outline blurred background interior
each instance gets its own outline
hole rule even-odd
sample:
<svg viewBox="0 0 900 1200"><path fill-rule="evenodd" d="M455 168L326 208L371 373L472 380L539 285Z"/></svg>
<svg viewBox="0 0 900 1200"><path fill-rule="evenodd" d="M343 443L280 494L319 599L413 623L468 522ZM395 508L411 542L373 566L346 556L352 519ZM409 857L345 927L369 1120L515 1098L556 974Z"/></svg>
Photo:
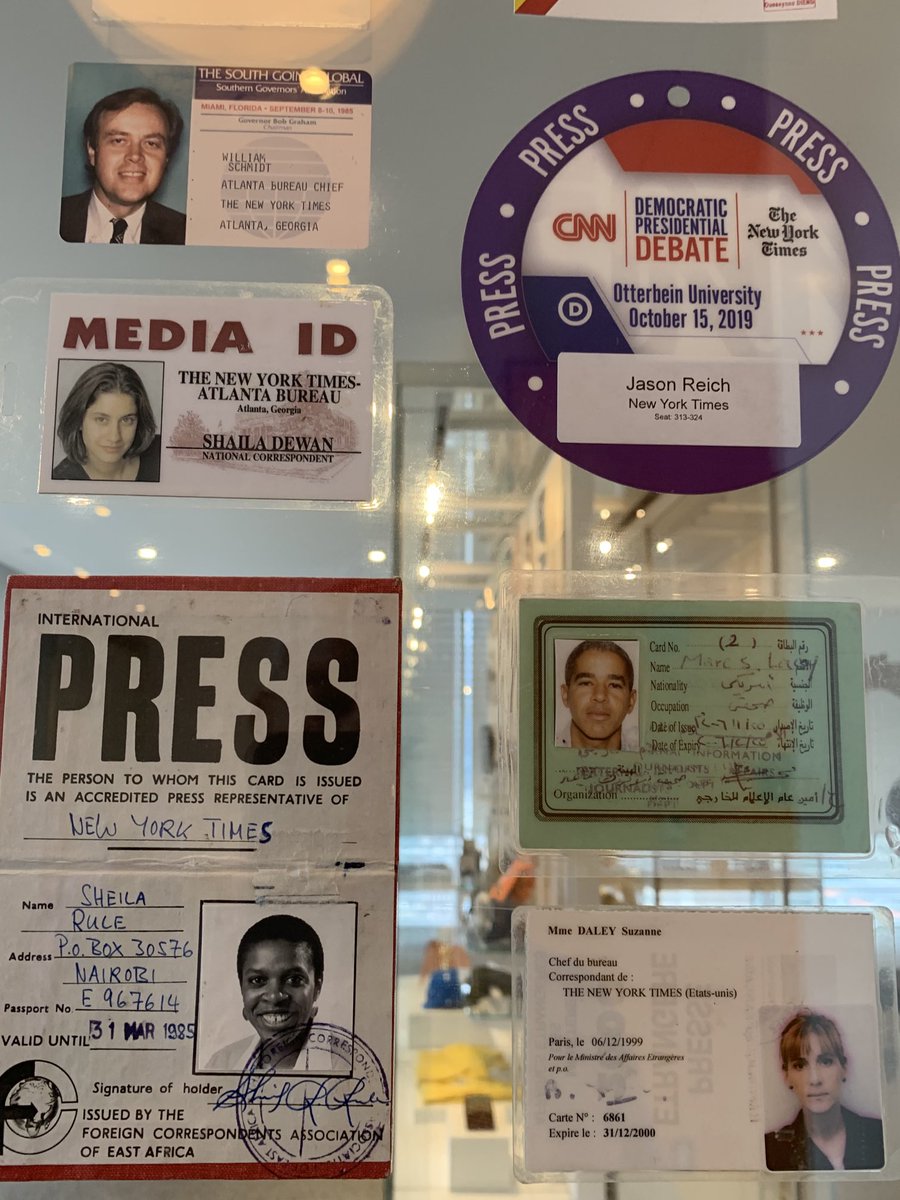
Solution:
<svg viewBox="0 0 900 1200"><path fill-rule="evenodd" d="M511 135L546 106L583 85L629 71L679 65L737 75L794 98L852 146L893 214L900 211L900 160L895 152L900 8L895 0L842 0L839 23L728 28L513 19L512 0L373 0L369 30L321 29L286 35L261 24L252 31L216 24L209 3L199 3L194 27L144 24L154 4L121 0L118 22L97 22L90 0L4 0L0 21L0 75L8 109L0 137L7 178L0 199L0 261L8 293L15 278L100 278L107 265L55 239L67 68L72 61L103 60L359 66L374 73L372 244L349 256L352 281L385 287L396 308L392 501L377 512L322 513L286 505L35 496L40 429L36 396L32 421L0 412L4 451L0 488L0 559L8 573L400 576L404 585L396 1170L387 1186L335 1184L326 1194L436 1198L504 1193L653 1200L745 1200L757 1197L897 1197L899 1185L776 1185L755 1181L516 1185L511 1174L509 1084L509 911L517 903L689 906L884 905L900 913L897 861L890 843L900 807L890 788L900 779L900 615L897 471L900 367L896 362L866 412L844 437L803 469L741 492L686 497L639 492L589 475L552 455L513 419L475 364L459 300L458 265L464 222L482 177ZM870 787L879 818L875 868L823 862L793 880L778 860L693 863L574 855L536 861L517 856L498 773L497 652L500 576L506 569L590 571L647 595L651 578L671 597L682 574L726 574L734 596L767 595L774 575L797 576L811 595L826 578L830 593L868 604L866 653L880 661L869 682ZM153 255L127 256L134 278L324 283L327 253L161 248ZM232 1185L0 1185L0 1196L139 1195L232 1195ZM494 1132L467 1128L464 1097L489 1096ZM312 1186L284 1183L279 1194L312 1196ZM34 329L33 355L42 358L44 329ZM0 344L11 358L0 304Z"/></svg>

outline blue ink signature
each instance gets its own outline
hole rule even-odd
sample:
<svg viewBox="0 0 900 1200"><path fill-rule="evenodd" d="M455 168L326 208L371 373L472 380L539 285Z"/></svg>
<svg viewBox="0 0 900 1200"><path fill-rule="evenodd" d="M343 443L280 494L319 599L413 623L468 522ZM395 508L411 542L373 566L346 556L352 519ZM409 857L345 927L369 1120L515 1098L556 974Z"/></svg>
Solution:
<svg viewBox="0 0 900 1200"><path fill-rule="evenodd" d="M291 1081L279 1076L273 1071L264 1074L244 1076L236 1088L222 1093L216 1100L214 1109L243 1109L255 1105L268 1112L284 1111L307 1114L312 1126L317 1126L317 1112L343 1112L349 1129L355 1129L354 1115L360 1111L388 1105L387 1097L361 1079L318 1080L306 1079Z"/></svg>

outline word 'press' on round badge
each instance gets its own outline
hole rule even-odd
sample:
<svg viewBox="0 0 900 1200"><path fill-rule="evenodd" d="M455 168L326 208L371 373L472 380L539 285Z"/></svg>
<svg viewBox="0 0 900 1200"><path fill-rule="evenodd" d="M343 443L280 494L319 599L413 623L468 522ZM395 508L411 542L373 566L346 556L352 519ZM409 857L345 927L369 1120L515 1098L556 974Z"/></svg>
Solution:
<svg viewBox="0 0 900 1200"><path fill-rule="evenodd" d="M659 71L617 78L585 88L546 110L513 139L492 166L474 202L463 243L462 282L466 317L474 346L492 384L514 415L551 450L597 475L642 489L678 493L723 492L771 479L809 460L842 434L863 411L887 369L897 336L898 247L886 209L868 176L842 142L798 106L755 85L708 73Z"/></svg>

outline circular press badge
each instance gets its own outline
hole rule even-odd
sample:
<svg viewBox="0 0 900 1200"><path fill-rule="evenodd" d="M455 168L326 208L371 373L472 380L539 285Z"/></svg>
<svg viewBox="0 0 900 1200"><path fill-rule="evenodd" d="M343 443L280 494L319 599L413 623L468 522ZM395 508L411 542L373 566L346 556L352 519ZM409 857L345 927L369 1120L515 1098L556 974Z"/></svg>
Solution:
<svg viewBox="0 0 900 1200"><path fill-rule="evenodd" d="M850 151L820 122L788 100L738 80L706 73L657 71L613 79L578 91L536 117L501 153L476 196L465 233L462 279L466 317L477 354L496 390L519 420L551 450L597 475L642 489L678 493L719 492L766 481L807 461L835 440L860 414L885 374L897 337L898 248L887 212L873 185Z"/></svg>

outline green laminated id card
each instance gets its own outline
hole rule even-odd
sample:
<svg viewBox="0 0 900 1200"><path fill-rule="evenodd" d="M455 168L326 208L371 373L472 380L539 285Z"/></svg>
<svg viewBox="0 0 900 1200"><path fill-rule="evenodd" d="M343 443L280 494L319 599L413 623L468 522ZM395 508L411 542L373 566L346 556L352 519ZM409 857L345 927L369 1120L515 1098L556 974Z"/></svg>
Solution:
<svg viewBox="0 0 900 1200"><path fill-rule="evenodd" d="M870 850L861 618L858 604L811 601L660 602L575 599L521 599L519 613L519 841L524 849L589 849L674 852L865 853Z"/></svg>

